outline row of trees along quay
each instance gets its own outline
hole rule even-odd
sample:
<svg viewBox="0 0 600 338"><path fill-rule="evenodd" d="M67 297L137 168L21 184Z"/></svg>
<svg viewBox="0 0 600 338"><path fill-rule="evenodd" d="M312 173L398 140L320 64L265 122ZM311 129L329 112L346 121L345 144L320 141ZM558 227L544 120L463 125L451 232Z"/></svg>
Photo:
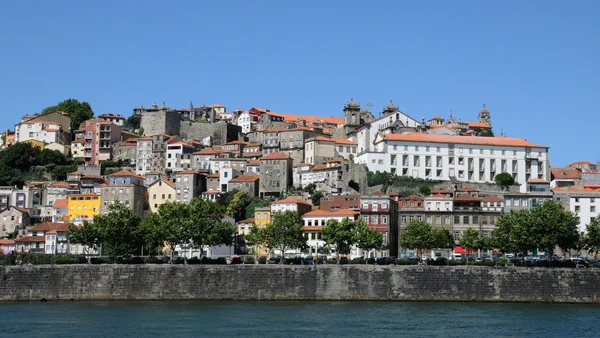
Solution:
<svg viewBox="0 0 600 338"><path fill-rule="evenodd" d="M129 254L161 252L163 248L167 248L172 260L176 246L192 244L202 248L215 245L232 245L235 237L235 227L233 223L223 221L224 216L240 212L236 206L241 198L237 192L228 207L202 198L195 198L189 203L169 202L160 206L157 213L153 213L142 219L126 206L118 201L110 204L106 215L96 215L92 222L84 222L81 227L70 223L68 235L71 242L91 247L102 248L102 255L120 256ZM295 211L275 212L272 222L263 228L253 227L245 239L251 243L284 253L290 249L297 249L304 253L308 248L301 219ZM370 230L362 219L354 223L345 217L342 221L329 220L321 234L326 247L336 250L338 256L349 254L352 247L370 250L383 248L383 235L376 230Z"/></svg>
<svg viewBox="0 0 600 338"><path fill-rule="evenodd" d="M468 252L476 250L497 250L504 253L520 253L524 257L530 252L539 251L544 252L547 257L552 257L558 248L564 253L568 253L572 250L580 251L586 250L596 256L600 248L600 218L593 219L588 225L585 233L579 233L577 227L578 221L576 215L565 209L555 201L547 201L530 209L514 210L501 216L497 223L497 228L492 237L484 237L475 229L470 228L463 232L457 243ZM409 249L415 249L422 252L429 249L447 249L452 248L457 244L447 229L431 227L428 223L421 221L413 221L400 231L400 246Z"/></svg>

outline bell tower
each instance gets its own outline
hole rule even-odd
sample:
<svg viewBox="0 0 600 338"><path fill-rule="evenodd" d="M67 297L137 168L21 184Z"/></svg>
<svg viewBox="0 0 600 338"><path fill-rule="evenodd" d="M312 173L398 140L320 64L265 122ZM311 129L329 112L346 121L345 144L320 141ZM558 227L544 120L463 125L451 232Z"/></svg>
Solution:
<svg viewBox="0 0 600 338"><path fill-rule="evenodd" d="M485 103L484 105L483 103L483 108L480 110L478 118L478 121L481 122L487 123L491 128L492 126L491 121L491 117L490 113L486 107Z"/></svg>
<svg viewBox="0 0 600 338"><path fill-rule="evenodd" d="M348 134L354 130L354 129L360 125L360 105L358 104L351 98L349 102L344 106L344 135L348 138Z"/></svg>

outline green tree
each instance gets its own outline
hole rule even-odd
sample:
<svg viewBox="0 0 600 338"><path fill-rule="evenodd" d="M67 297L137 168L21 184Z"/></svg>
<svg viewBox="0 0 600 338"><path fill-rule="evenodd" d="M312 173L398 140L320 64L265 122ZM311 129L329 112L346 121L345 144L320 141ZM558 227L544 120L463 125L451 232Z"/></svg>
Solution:
<svg viewBox="0 0 600 338"><path fill-rule="evenodd" d="M254 250L255 253L259 251L258 248L264 246L265 239L264 236L264 231L261 230L256 224L251 227L251 228L249 233L245 236L245 240L253 246Z"/></svg>
<svg viewBox="0 0 600 338"><path fill-rule="evenodd" d="M600 218L596 217L586 226L585 245L585 247L589 253L593 253L595 259L597 259L597 255L600 248Z"/></svg>
<svg viewBox="0 0 600 338"><path fill-rule="evenodd" d="M300 249L302 252L307 246L306 239L303 234L303 228L301 220L297 213L292 211L286 211L284 212L278 212L273 215L271 223L267 224L264 229L261 229L262 233L262 238L267 247L272 250L279 250L282 255L282 261L286 250L294 248Z"/></svg>
<svg viewBox="0 0 600 338"><path fill-rule="evenodd" d="M341 222L335 219L328 220L325 227L321 233L321 238L327 245L335 247L337 253L338 263L340 254L349 254L352 246L356 243L356 235L355 224L346 216Z"/></svg>
<svg viewBox="0 0 600 338"><path fill-rule="evenodd" d="M107 254L118 256L126 254L132 254L140 252L147 236L142 225L141 218L130 209L120 202L116 201L108 207L109 211L107 215L98 215L94 216L93 223L99 234L103 252Z"/></svg>
<svg viewBox="0 0 600 338"><path fill-rule="evenodd" d="M368 252L372 250L377 250L383 248L383 237L382 233L374 229L368 229L367 225L361 217L355 224L355 243L357 247L363 250Z"/></svg>
<svg viewBox="0 0 600 338"><path fill-rule="evenodd" d="M433 235L431 226L427 223L423 221L411 221L400 233L400 243L402 247L409 249L414 249L421 250L421 254L424 249L426 249L433 247Z"/></svg>
<svg viewBox="0 0 600 338"><path fill-rule="evenodd" d="M312 194L311 199L311 201L313 205L318 206L320 206L320 202L324 195L322 191L316 191Z"/></svg>
<svg viewBox="0 0 600 338"><path fill-rule="evenodd" d="M459 241L459 245L466 250L467 253L473 250L473 249L477 249L480 242L480 235L478 231L474 229L470 228L466 229L468 230L463 231L463 233Z"/></svg>
<svg viewBox="0 0 600 338"><path fill-rule="evenodd" d="M34 164L36 158L41 152L40 148L32 146L31 143L21 142L9 147L5 150L0 152L0 162L12 169L16 169L22 172L28 171L30 167Z"/></svg>
<svg viewBox="0 0 600 338"><path fill-rule="evenodd" d="M67 233L68 239L69 242L84 245L86 253L90 254L89 250L97 248L102 242L102 238L100 232L98 228L98 224L84 221L82 226L77 226L71 223L68 225L69 229Z"/></svg>
<svg viewBox="0 0 600 338"><path fill-rule="evenodd" d="M502 172L498 174L494 177L494 178L496 185L500 186L503 190L508 189L508 187L514 184L515 183L514 179L511 174L510 174L506 172Z"/></svg>
<svg viewBox="0 0 600 338"><path fill-rule="evenodd" d="M54 106L51 106L44 109L41 114L43 115L49 113L57 111L61 111L66 112L72 121L77 128L83 121L90 119L94 117L94 113L89 103L84 101L80 102L75 99L67 99Z"/></svg>
<svg viewBox="0 0 600 338"><path fill-rule="evenodd" d="M238 191L233 197L227 206L226 210L226 214L232 217L237 221L244 219L246 214L245 207L250 203L250 199L245 191Z"/></svg>
<svg viewBox="0 0 600 338"><path fill-rule="evenodd" d="M455 245L454 239L451 233L446 229L438 228L434 228L430 231L432 231L432 238L433 242L432 246L433 248L448 249L454 248L454 243Z"/></svg>
<svg viewBox="0 0 600 338"><path fill-rule="evenodd" d="M190 233L192 242L196 245L202 247L214 245L232 245L235 233L235 224L223 220L223 216L225 212L225 208L211 201L199 197L194 199L190 203L190 209L191 215L190 219L191 227Z"/></svg>
<svg viewBox="0 0 600 338"><path fill-rule="evenodd" d="M572 212L564 209L561 205L554 201L545 201L544 203L538 204L530 210L531 216L531 231L537 243L537 247L542 250L550 256L554 254L556 246L560 248L565 252L576 247L580 235L577 228L578 223L577 218Z"/></svg>
<svg viewBox="0 0 600 338"><path fill-rule="evenodd" d="M246 207L246 213L245 218L249 218L254 217L255 211L256 208L265 207L270 205L271 200L267 199L253 198L250 202Z"/></svg>
<svg viewBox="0 0 600 338"><path fill-rule="evenodd" d="M497 228L494 241L495 246L503 252L508 253L520 253L524 256L526 256L529 250L534 250L537 246L536 236L531 230L532 217L529 210L522 209L520 210L511 210L511 212L507 214L503 214L499 219L497 223Z"/></svg>
<svg viewBox="0 0 600 338"><path fill-rule="evenodd" d="M309 194L309 195L313 195L315 193L316 189L316 185L315 183L311 183L307 185L306 185L303 190Z"/></svg>
<svg viewBox="0 0 600 338"><path fill-rule="evenodd" d="M426 196L430 195L432 190L431 189L429 185L423 184L425 185L421 185L421 187L419 189L419 193L424 196Z"/></svg>
<svg viewBox="0 0 600 338"><path fill-rule="evenodd" d="M189 205L177 202L168 202L159 206L158 212L150 214L145 218L143 223L148 235L145 243L153 243L162 244L168 247L169 251L169 255L172 259L177 245L191 242L191 211Z"/></svg>
<svg viewBox="0 0 600 338"><path fill-rule="evenodd" d="M123 126L123 129L133 132L134 131L140 129L141 121L141 115L135 114L133 114L125 120L125 122Z"/></svg>
<svg viewBox="0 0 600 338"><path fill-rule="evenodd" d="M56 150L44 149L35 157L35 163L38 165L46 165L50 164L61 165L67 165L68 161L65 155L60 152Z"/></svg>

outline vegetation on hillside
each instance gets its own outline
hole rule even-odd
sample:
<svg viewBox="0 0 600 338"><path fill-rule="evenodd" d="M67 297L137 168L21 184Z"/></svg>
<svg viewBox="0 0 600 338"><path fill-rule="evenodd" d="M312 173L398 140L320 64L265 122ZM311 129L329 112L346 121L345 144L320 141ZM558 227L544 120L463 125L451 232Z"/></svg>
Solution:
<svg viewBox="0 0 600 338"><path fill-rule="evenodd" d="M67 99L53 106L50 106L42 110L41 115L57 111L61 111L66 112L71 119L73 124L76 128L84 121L94 118L94 113L89 103L84 101L80 102L75 99Z"/></svg>

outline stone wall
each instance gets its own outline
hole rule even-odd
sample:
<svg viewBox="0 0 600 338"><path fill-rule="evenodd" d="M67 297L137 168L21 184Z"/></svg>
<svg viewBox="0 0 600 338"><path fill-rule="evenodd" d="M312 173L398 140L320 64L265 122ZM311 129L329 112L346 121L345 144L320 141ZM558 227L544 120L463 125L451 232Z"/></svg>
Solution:
<svg viewBox="0 0 600 338"><path fill-rule="evenodd" d="M231 141L238 140L239 134L241 131L241 127L223 122L213 123L202 123L186 121L182 121L180 127L180 134L182 138L189 139L201 140L207 137L212 137L213 145L221 145Z"/></svg>
<svg viewBox="0 0 600 338"><path fill-rule="evenodd" d="M0 281L0 300L74 299L79 300L106 299L174 299L301 300L358 300L499 301L534 302L575 302L600 303L600 269L571 269L460 267L404 266L317 266L245 265L232 266L198 265L73 265L69 266L9 266L0 268L3 277Z"/></svg>

